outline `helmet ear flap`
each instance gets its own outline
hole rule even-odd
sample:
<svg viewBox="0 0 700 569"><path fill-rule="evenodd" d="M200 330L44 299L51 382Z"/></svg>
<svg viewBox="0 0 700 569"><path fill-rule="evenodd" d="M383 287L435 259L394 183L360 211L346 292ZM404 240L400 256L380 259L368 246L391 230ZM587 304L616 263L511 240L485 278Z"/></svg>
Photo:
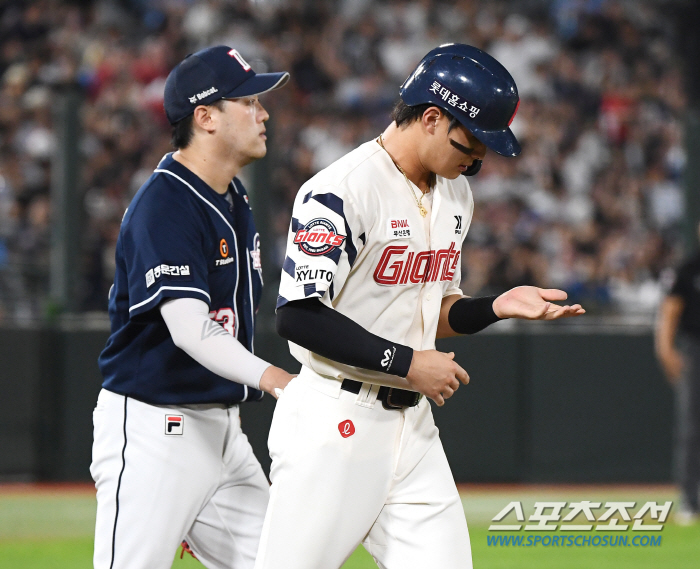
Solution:
<svg viewBox="0 0 700 569"><path fill-rule="evenodd" d="M472 163L461 175L468 176L474 176L480 171L483 161L479 159L475 159Z"/></svg>

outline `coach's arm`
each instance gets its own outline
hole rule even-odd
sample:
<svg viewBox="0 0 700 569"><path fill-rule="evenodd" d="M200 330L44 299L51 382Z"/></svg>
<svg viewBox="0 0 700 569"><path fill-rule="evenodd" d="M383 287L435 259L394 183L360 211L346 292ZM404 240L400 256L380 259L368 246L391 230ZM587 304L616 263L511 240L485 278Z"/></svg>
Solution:
<svg viewBox="0 0 700 569"><path fill-rule="evenodd" d="M553 320L565 317L583 315L585 311L580 304L560 306L551 302L566 300L567 292L556 289L544 289L532 286L518 286L498 296L477 297L473 298L460 295L445 296L442 301L436 338L442 338L465 334L472 334L484 329L489 325L499 320L509 318L517 318L531 320Z"/></svg>

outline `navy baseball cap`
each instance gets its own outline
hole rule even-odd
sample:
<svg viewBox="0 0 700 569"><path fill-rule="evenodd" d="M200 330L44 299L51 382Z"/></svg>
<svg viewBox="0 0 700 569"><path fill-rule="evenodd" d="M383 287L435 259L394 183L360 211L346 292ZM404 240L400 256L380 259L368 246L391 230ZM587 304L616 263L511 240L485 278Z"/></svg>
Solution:
<svg viewBox="0 0 700 569"><path fill-rule="evenodd" d="M215 46L190 54L171 71L166 81L164 93L164 109L170 123L174 124L190 115L198 105L209 105L220 99L227 98L238 98L259 94L282 87L289 79L289 73L285 72L256 74L251 67L236 50L226 46Z"/></svg>

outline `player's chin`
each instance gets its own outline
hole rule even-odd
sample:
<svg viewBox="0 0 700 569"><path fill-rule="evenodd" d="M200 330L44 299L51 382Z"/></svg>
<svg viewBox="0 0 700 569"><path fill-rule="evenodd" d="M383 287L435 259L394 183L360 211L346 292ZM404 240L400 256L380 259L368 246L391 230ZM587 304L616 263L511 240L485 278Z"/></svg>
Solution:
<svg viewBox="0 0 700 569"><path fill-rule="evenodd" d="M264 157L267 153L267 148L264 140L261 140L259 144L255 145L250 154L253 159L259 159Z"/></svg>
<svg viewBox="0 0 700 569"><path fill-rule="evenodd" d="M453 180L459 177L466 169L461 167L452 167L450 168L446 168L441 172L436 172L436 174L444 178L448 179Z"/></svg>

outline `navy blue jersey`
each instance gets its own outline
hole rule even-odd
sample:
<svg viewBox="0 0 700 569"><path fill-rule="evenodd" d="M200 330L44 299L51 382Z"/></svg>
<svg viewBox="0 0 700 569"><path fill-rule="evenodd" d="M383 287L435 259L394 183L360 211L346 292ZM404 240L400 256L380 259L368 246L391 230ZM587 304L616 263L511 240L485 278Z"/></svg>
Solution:
<svg viewBox="0 0 700 569"><path fill-rule="evenodd" d="M259 242L245 190L239 180L234 179L229 186L229 197L219 194L168 153L135 196L125 214L117 243L115 280L109 296L111 335L98 361L104 378L103 388L152 404L232 403L262 398L262 392L223 378L211 372L175 345L158 308L159 303L168 298L198 298L210 306L210 315L252 352L255 316L262 291Z"/></svg>

